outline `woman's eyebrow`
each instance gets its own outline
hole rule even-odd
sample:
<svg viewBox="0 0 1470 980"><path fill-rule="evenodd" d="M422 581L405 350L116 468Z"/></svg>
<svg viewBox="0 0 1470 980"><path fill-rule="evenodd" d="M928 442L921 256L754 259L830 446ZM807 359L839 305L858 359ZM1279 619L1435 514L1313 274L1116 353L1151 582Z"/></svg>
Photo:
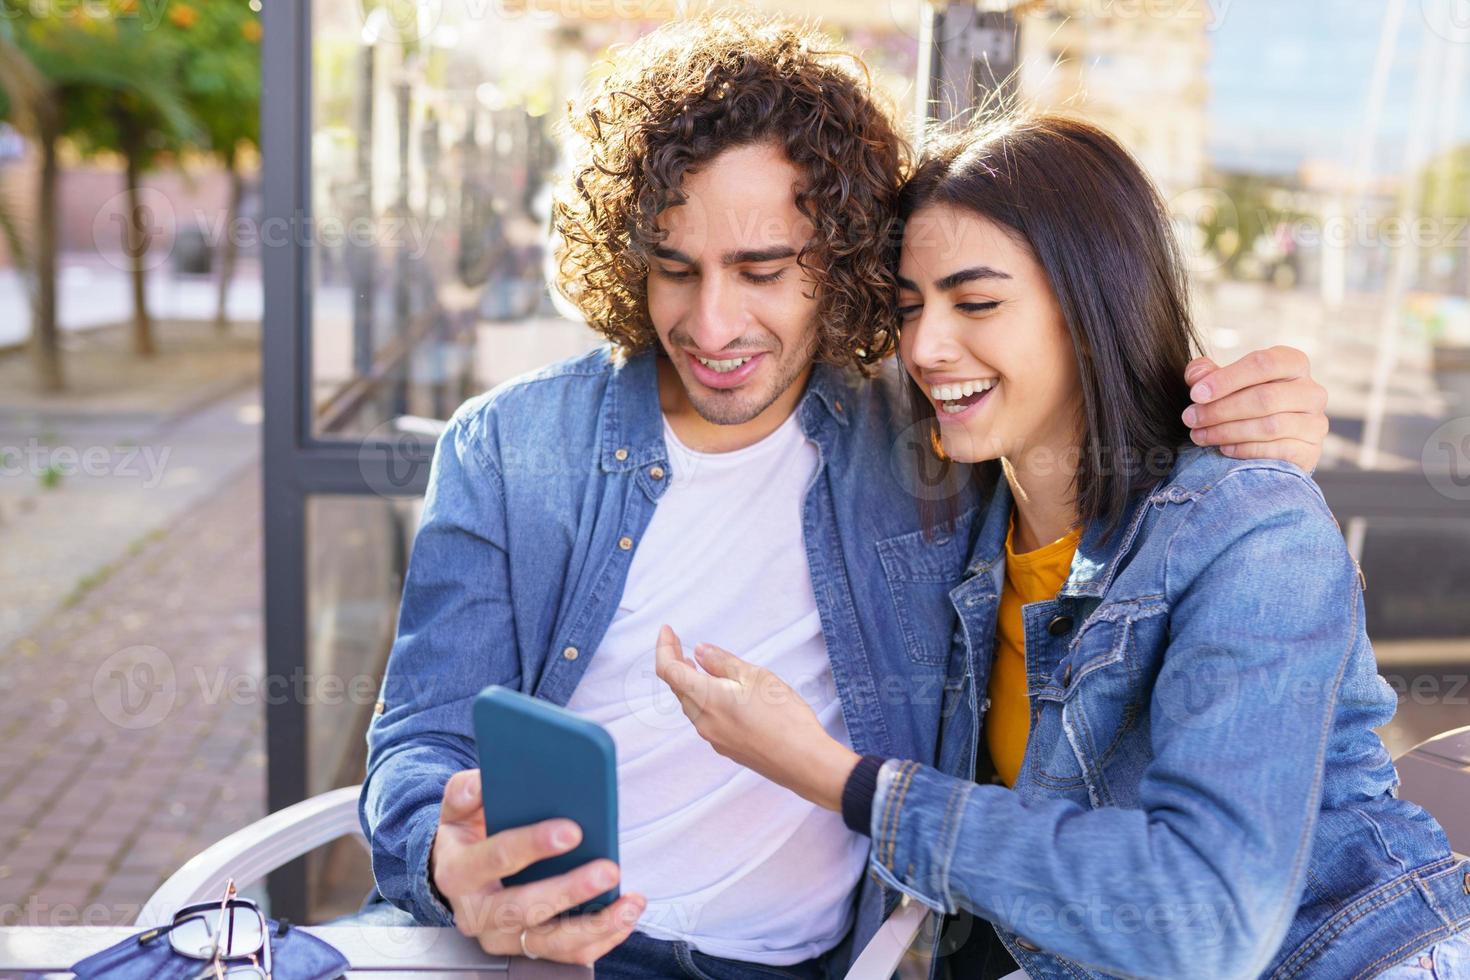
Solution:
<svg viewBox="0 0 1470 980"><path fill-rule="evenodd" d="M987 266L977 266L951 273L934 281L935 288L939 291L946 291L967 282L986 279L1011 279L1011 275ZM920 288L915 282L900 275L895 277L899 288L919 292Z"/></svg>
<svg viewBox="0 0 1470 980"><path fill-rule="evenodd" d="M982 265L961 270L947 275L935 281L934 286L940 291L947 291L959 285L976 280L991 279L1011 279L1010 275L991 267Z"/></svg>

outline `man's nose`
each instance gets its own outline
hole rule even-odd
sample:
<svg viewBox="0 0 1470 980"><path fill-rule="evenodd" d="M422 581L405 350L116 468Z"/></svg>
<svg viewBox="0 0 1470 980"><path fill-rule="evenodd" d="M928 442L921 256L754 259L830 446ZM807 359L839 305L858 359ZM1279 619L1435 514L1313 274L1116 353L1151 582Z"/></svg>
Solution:
<svg viewBox="0 0 1470 980"><path fill-rule="evenodd" d="M745 310L737 289L722 280L721 275L705 276L700 284L693 320L689 327L689 333L700 350L707 353L718 353L745 333L747 328Z"/></svg>

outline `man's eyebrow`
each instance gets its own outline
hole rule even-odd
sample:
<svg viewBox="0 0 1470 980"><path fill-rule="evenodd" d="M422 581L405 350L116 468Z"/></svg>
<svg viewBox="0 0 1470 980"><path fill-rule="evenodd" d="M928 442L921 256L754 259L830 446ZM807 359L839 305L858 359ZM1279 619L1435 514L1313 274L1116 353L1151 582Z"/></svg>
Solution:
<svg viewBox="0 0 1470 980"><path fill-rule="evenodd" d="M762 249L755 249L739 250L725 253L722 257L723 264L729 266L750 263L762 263L792 257L798 254L797 250L789 246L773 246Z"/></svg>
<svg viewBox="0 0 1470 980"><path fill-rule="evenodd" d="M727 266L743 264L768 262L796 256L799 251L789 246L773 246L767 248L738 250L725 253L722 257L722 263ZM696 261L679 251L662 245L657 245L652 250L655 257L690 265L696 265Z"/></svg>
<svg viewBox="0 0 1470 980"><path fill-rule="evenodd" d="M683 253L677 250L661 245L655 245L652 251L656 257L691 265L695 264L693 260Z"/></svg>

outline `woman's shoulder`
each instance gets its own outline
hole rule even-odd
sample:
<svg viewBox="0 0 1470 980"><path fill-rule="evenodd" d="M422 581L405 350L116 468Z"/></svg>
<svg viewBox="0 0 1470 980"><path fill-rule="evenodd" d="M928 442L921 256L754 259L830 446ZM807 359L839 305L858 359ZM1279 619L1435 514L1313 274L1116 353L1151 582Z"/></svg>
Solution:
<svg viewBox="0 0 1470 980"><path fill-rule="evenodd" d="M1214 448L1192 446L1181 451L1167 478L1155 488L1148 499L1158 512L1151 536L1165 563L1175 575L1190 569L1197 572L1232 550L1260 558L1266 555L1295 556L1289 567L1269 568L1252 563L1252 573L1263 581L1275 574L1300 574L1302 562L1325 561L1336 565L1347 552L1341 529L1312 476L1293 463L1274 459L1238 459L1227 457Z"/></svg>
<svg viewBox="0 0 1470 980"><path fill-rule="evenodd" d="M1273 510L1299 508L1327 518L1330 526L1336 526L1320 489L1310 475L1293 463L1277 459L1239 459L1225 456L1213 447L1191 446L1179 451L1170 472L1150 493L1149 502L1156 505L1193 504L1188 510L1223 516L1238 512L1241 519L1256 520Z"/></svg>

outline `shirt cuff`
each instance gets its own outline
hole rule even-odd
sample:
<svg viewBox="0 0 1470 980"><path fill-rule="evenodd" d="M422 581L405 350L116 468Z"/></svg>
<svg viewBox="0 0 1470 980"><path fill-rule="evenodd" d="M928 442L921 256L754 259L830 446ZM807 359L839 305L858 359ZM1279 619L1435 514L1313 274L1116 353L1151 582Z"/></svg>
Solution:
<svg viewBox="0 0 1470 980"><path fill-rule="evenodd" d="M454 915L430 879L428 867L434 839L438 828L439 805L424 807L424 812L419 818L419 825L410 836L409 864L411 877L410 896L414 908L409 910L419 922L426 925L454 926Z"/></svg>
<svg viewBox="0 0 1470 980"><path fill-rule="evenodd" d="M878 773L886 760L878 755L865 755L855 766L844 785L841 800L842 817L847 827L854 832L866 835L870 835L872 805L876 794Z"/></svg>

